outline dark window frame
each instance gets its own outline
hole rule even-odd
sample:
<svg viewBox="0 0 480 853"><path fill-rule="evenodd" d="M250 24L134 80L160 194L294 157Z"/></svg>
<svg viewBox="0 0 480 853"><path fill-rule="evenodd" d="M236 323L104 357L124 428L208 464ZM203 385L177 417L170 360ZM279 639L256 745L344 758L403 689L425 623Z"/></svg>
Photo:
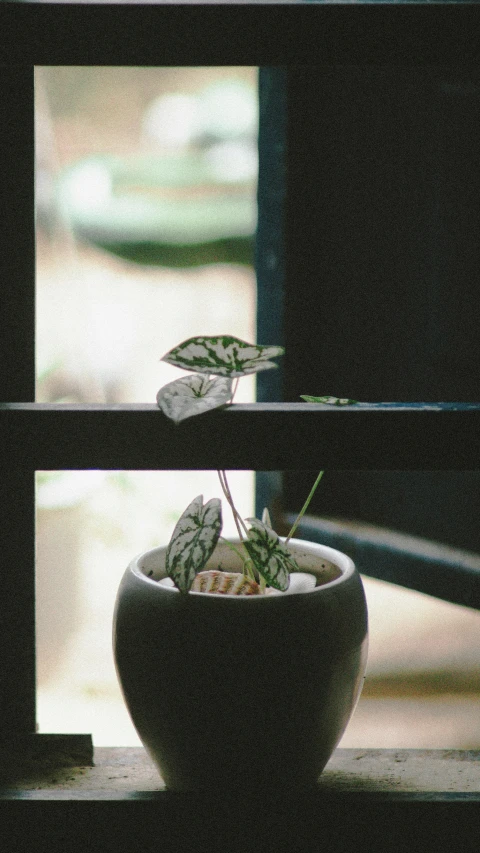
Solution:
<svg viewBox="0 0 480 853"><path fill-rule="evenodd" d="M10 736L35 733L34 598L34 473L36 469L74 468L242 468L269 471L326 467L341 454L344 467L393 467L406 470L419 467L470 469L480 467L478 436L480 405L438 407L436 411L407 407L368 406L357 411L317 411L301 404L262 404L239 406L204 418L200 429L220 436L213 455L204 441L202 453L191 453L191 425L175 430L165 423L154 406L67 407L34 404L34 248L33 65L38 64L237 64L287 66L292 63L327 62L479 63L478 12L473 5L282 6L275 10L275 38L272 38L271 9L267 6L194 7L21 5L6 3L0 9L2 41L1 76L4 121L0 136L2 244L8 246L1 259L0 316L2 320L0 418L3 585L2 618L0 622L1 730ZM143 436L140 444L128 441L132 434ZM293 432L297 439L293 450L290 438ZM98 39L99 30L110 36ZM271 399L271 388L263 399Z"/></svg>

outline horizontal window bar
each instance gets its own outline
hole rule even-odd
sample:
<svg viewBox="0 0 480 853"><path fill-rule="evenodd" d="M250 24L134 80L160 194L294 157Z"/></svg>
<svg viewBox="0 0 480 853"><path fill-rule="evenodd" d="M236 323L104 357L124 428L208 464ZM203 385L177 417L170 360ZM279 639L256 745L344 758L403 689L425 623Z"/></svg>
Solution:
<svg viewBox="0 0 480 853"><path fill-rule="evenodd" d="M35 469L190 469L309 470L316 468L345 470L480 470L480 404L395 404L362 404L344 407L297 403L240 404L191 418L176 426L162 414L155 405L123 405L111 406L2 403L0 407L0 463L3 468L21 467Z"/></svg>
<svg viewBox="0 0 480 853"><path fill-rule="evenodd" d="M177 64L208 65L227 63L256 65L298 63L359 63L472 64L478 61L478 7L473 4L368 4L364 5L288 3L271 9L268 4L146 5L57 5L27 3L0 7L3 61L7 63L119 65L130 64L173 65Z"/></svg>

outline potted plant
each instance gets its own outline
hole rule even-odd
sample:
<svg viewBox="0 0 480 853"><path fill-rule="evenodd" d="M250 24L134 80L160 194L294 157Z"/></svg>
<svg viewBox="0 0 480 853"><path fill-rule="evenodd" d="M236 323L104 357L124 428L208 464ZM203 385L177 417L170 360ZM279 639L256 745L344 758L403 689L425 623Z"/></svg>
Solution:
<svg viewBox="0 0 480 853"><path fill-rule="evenodd" d="M114 621L114 649L116 668L126 703L141 740L170 790L238 792L272 787L307 788L314 785L340 739L357 702L363 681L367 649L367 611L361 579L350 557L329 547L292 538L321 478L321 471L288 537L281 538L273 531L267 509L261 519L242 519L235 506L225 471L218 471L220 484L239 534L235 540L222 539L222 501L196 496L178 520L168 545L145 552L130 562L117 594ZM270 359L282 354L282 348L251 345L227 336L189 339L163 356L165 361L194 372L161 388L156 398L162 411L176 422L232 401L239 376L276 366Z"/></svg>

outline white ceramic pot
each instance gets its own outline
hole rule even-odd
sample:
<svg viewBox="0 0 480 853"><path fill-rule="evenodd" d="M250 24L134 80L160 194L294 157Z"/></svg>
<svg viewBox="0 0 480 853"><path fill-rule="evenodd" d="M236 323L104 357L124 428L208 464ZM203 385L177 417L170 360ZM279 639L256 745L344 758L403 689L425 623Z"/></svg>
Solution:
<svg viewBox="0 0 480 853"><path fill-rule="evenodd" d="M117 594L113 635L116 670L130 715L142 741L170 791L219 791L230 793L285 787L291 789L313 786L343 734L361 691L367 655L367 611L362 581L350 557L331 548L299 540L290 540L289 545L301 569L315 575L318 584L308 592L271 595L236 596L190 592L187 596L157 582L165 577L165 548L152 549L130 562ZM240 571L240 561L228 546L220 542L206 568Z"/></svg>

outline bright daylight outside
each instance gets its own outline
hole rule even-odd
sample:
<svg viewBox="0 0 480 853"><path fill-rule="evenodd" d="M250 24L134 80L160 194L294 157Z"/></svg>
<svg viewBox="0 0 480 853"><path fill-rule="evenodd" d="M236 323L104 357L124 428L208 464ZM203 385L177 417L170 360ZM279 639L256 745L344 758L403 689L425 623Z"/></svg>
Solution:
<svg viewBox="0 0 480 853"><path fill-rule="evenodd" d="M230 334L254 342L256 297L253 252L256 213L257 145L257 69L241 67L202 68L52 67L36 68L37 250L37 401L63 403L154 403L159 387L182 374L159 359L173 346L194 335ZM117 588L128 562L138 553L167 542L179 516L194 496L221 497L216 472L65 471L37 473L37 601L38 717L40 732L91 732L96 746L141 745L124 705L114 669L111 642L112 615ZM480 614L382 583L364 578L370 613L371 638L366 687L341 746L479 748L474 735L479 700L468 675L477 672ZM253 514L253 472L229 474L239 511L245 518ZM255 400L254 380L248 376L238 385L237 402ZM225 536L235 533L231 518L225 510ZM455 673L461 687L447 687Z"/></svg>
<svg viewBox="0 0 480 853"><path fill-rule="evenodd" d="M253 270L253 238L256 222L257 122L256 68L171 68L43 67L36 69L37 244L37 402L154 403L158 388L182 373L159 360L166 351L190 336L228 333L249 341L255 341L255 282ZM139 552L168 541L176 520L195 495L219 496L220 486L215 472L38 472L37 477L37 603L38 719L41 732L92 732L97 745L126 745L139 743L121 698L112 659L111 622L116 591L127 562ZM229 480L244 516L253 512L253 473L231 471ZM247 376L239 385L236 401L254 400L254 380ZM235 530L225 512L226 536Z"/></svg>

